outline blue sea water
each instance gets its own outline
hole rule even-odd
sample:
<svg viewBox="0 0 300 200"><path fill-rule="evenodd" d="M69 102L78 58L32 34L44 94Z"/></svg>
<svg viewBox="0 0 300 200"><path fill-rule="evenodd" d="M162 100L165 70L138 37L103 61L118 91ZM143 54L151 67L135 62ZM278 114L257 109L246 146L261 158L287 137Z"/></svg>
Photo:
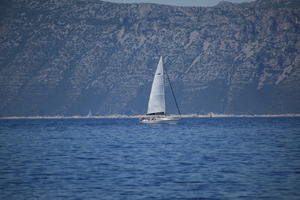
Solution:
<svg viewBox="0 0 300 200"><path fill-rule="evenodd" d="M246 199L300 199L300 118L187 118L179 125L155 125L139 124L137 119L20 119L0 120L0 199L115 199Z"/></svg>

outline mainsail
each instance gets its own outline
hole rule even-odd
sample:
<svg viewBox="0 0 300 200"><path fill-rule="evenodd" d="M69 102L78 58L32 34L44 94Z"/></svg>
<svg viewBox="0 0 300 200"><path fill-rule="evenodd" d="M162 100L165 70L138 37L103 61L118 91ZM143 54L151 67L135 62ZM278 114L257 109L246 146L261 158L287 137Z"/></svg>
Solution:
<svg viewBox="0 0 300 200"><path fill-rule="evenodd" d="M165 101L164 82L164 74L162 57L161 56L157 67L152 85L150 96L149 100L148 107L147 115L161 115L165 114Z"/></svg>

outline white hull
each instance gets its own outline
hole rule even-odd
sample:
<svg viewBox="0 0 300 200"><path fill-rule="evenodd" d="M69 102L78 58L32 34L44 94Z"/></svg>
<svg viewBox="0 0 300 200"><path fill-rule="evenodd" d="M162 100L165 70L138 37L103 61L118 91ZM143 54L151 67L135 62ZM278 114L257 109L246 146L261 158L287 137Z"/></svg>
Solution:
<svg viewBox="0 0 300 200"><path fill-rule="evenodd" d="M149 117L151 118L144 118L140 119L140 123L153 124L175 124L179 123L180 119L181 118L169 117L151 117L153 118Z"/></svg>

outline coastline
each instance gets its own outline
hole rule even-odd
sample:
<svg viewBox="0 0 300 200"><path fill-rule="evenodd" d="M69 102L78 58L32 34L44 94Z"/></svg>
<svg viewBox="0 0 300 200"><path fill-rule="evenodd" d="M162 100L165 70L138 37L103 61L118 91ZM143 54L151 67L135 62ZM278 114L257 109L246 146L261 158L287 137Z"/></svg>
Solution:
<svg viewBox="0 0 300 200"><path fill-rule="evenodd" d="M212 113L208 114L195 114L175 115L169 115L173 117L188 118L258 118L262 118L287 117L300 117L300 114L272 114L274 115L267 114L253 115L243 114L239 115L233 114L217 114ZM98 115L96 116L14 116L0 117L0 119L119 119L134 118L138 118L145 117L145 115L108 115L102 116Z"/></svg>

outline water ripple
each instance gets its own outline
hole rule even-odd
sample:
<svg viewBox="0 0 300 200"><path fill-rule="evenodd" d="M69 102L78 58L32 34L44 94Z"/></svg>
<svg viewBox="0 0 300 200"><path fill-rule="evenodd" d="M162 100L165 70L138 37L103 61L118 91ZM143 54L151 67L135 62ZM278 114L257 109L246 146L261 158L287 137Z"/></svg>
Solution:
<svg viewBox="0 0 300 200"><path fill-rule="evenodd" d="M151 125L139 124L136 119L68 119L0 120L0 199L300 199L300 118L204 118L202 119L185 119L181 125Z"/></svg>

